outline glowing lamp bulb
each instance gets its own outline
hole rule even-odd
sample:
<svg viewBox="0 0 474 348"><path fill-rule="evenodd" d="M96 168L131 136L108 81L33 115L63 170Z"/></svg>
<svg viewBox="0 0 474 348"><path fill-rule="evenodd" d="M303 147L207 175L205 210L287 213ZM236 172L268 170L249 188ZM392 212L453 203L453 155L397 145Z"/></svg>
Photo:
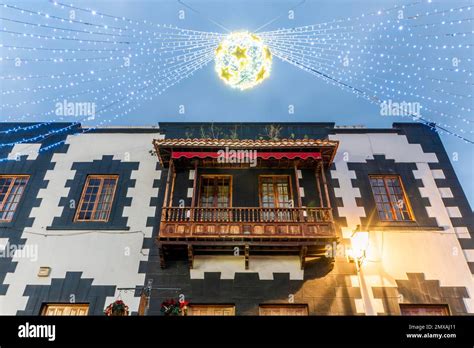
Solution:
<svg viewBox="0 0 474 348"><path fill-rule="evenodd" d="M351 256L357 259L359 259L366 255L365 254L369 241L369 233L360 231L354 234L351 239L352 247L352 254Z"/></svg>

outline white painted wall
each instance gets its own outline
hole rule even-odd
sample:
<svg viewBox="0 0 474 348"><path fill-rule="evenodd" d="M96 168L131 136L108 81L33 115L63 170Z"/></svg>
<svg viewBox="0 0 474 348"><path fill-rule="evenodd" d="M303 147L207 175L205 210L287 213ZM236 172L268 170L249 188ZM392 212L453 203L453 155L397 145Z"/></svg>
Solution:
<svg viewBox="0 0 474 348"><path fill-rule="evenodd" d="M38 251L38 260L34 262L25 258L15 257L14 261L18 262L15 272L7 274L5 281L9 286L6 296L0 296L0 314L13 315L19 310L23 311L29 298L23 296L26 285L49 285L52 278L64 278L68 271L83 272L82 278L94 278L92 285L116 285L117 287L132 288L143 285L145 274L138 274L139 262L147 259L149 250L142 250L143 238L152 236L152 227L146 227L147 218L155 215L155 207L150 207L150 198L158 196L158 188L153 188L153 181L160 178L161 173L156 168L157 159L148 153L152 148L152 140L161 136L157 134L126 133L122 134L86 134L78 136L69 136L66 142L69 146L68 152L55 154L52 160L55 164L54 170L47 171L45 179L49 181L47 188L39 191L38 197L42 199L39 207L33 209L30 216L34 218L33 226L23 231L22 237L27 239L26 246L36 246ZM74 178L75 171L71 169L74 162L90 162L101 159L105 155L113 155L114 159L127 160L140 163L138 170L132 171L131 178L136 180L135 187L128 189L127 194L132 200L130 207L125 207L123 215L128 218L129 231L98 231L92 230L70 231L46 230L52 223L54 218L62 214L63 207L59 206L60 197L68 197L69 188L65 187L67 180ZM133 292L121 293L122 298L129 306L131 311L137 311L139 299L134 297ZM39 278L37 274L40 266L51 266L51 275L46 278ZM113 301L116 297L111 297L106 300L106 305ZM48 237L32 233L48 234ZM22 150L15 147L12 152Z"/></svg>
<svg viewBox="0 0 474 348"><path fill-rule="evenodd" d="M435 153L424 153L419 144L409 144L405 135L367 133L369 134L340 134L330 135L330 140L340 140L338 152L335 158L335 170L330 171L332 178L339 180L340 188L335 189L335 196L342 198L343 207L338 207L339 216L347 218L348 227L343 229L343 236L348 238L361 222L361 217L365 217L365 209L356 205L356 198L360 197L359 189L352 186L351 179L357 179L354 171L348 170L348 162L364 163L375 155L382 155L397 162L405 162L416 163L417 169L413 171L415 178L422 180L424 187L420 188L420 195L429 199L431 206L426 208L429 216L435 218L444 231L374 231L370 233L366 260L363 265L363 277L368 287L396 286L395 279L407 279L407 273L424 273L427 279L439 280L441 286L463 286L467 288L470 298L465 300L466 307L470 313L474 313L474 281L466 261L472 257L472 253L463 251L457 237L469 238L465 228L453 228L450 218L462 215L457 207L445 207L442 198L449 197L452 191L448 188L437 188L435 179L446 177L442 170L430 170L429 163L438 163ZM382 301L374 298L369 294L372 307L378 312L384 312Z"/></svg>
<svg viewBox="0 0 474 348"><path fill-rule="evenodd" d="M148 250L141 250L144 236L151 237L152 227L146 227L147 217L154 215L154 207L149 206L151 197L157 197L158 189L153 187L153 180L160 178L161 172L155 169L157 159L149 154L155 134L84 134L68 137L67 142L70 146L66 154L54 154L55 169L47 172L48 188L40 190L41 205L30 212L34 220L33 226L23 231L22 237L27 239L26 246L38 247L38 260L34 262L25 258L15 257L14 261L18 262L15 272L7 274L5 283L10 285L5 296L0 296L0 314L13 314L24 309L28 299L22 295L27 284L49 285L52 278L64 278L67 271L83 271L83 278L94 278L93 285L113 285L130 288L143 285L145 275L138 273L139 262L147 259ZM474 314L474 281L467 265L467 259L472 260L472 252L461 250L458 238L469 238L465 228L453 228L449 217L460 215L458 210L445 207L442 200L451 190L437 188L435 178L445 177L441 170L430 170L428 164L438 162L434 153L424 153L420 145L409 144L405 136L394 134L338 134L329 136L331 140L339 140L340 144L331 177L339 180L340 188L335 189L336 196L342 198L344 206L338 208L339 215L347 218L348 226L344 231L344 237L349 237L365 215L364 209L356 205L356 198L360 196L359 189L352 187L351 179L356 179L356 174L348 169L347 161L363 163L379 153L398 162L413 162L418 166L413 175L423 181L424 188L420 188L420 195L429 199L431 204L427 211L430 216L435 218L445 231L377 231L371 232L367 257L364 264L363 281L369 286L395 286L395 279L406 279L406 273L424 272L427 279L439 279L442 286L466 286L471 298L465 301L468 311ZM74 162L88 162L101 159L103 155L113 155L115 159L126 159L139 163L139 169L132 172L132 179L136 179L136 187L127 189L127 197L132 197L132 206L123 209L131 231L47 231L54 218L62 214L63 207L59 206L60 198L68 195L67 180L74 179L75 171L71 169ZM205 271L217 271L215 260L196 258L196 268L192 272L192 278L202 278ZM279 271L290 272L292 279L300 279L302 275L295 260L289 259L278 264ZM263 259L252 263L253 271L258 272L263 279L270 279L274 268ZM224 267L229 278L242 271L243 261L233 265L233 260ZM123 293L122 298L134 312L138 309L138 298L133 297L133 293ZM50 266L52 270L49 278L38 278L37 274L40 266ZM384 311L382 302L369 296L373 308L380 312ZM26 149L15 147L10 155ZM36 154L28 152L29 159L34 159ZM111 297L106 300L106 305L115 299ZM50 234L47 238L41 235L31 233ZM358 312L364 307L359 302ZM354 284L360 282L354 278Z"/></svg>

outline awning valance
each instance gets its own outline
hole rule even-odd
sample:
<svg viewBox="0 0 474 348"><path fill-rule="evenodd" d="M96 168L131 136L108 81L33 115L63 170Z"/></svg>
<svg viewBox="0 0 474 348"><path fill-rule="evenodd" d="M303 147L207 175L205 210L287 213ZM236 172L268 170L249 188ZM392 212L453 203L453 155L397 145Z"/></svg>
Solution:
<svg viewBox="0 0 474 348"><path fill-rule="evenodd" d="M153 142L156 152L159 161L164 168L168 167L171 159L216 159L208 164L212 166L219 162L219 154L223 152L227 152L227 158L232 159L229 163L247 163L244 161L238 161L234 162L234 156L253 156L249 159L254 161L254 156L262 160L262 165L277 165L279 168L288 165L287 161L301 160L299 166L307 166L312 168L315 164L312 162L321 160L326 167L331 164L337 150L338 145L338 141L326 139L312 139L310 138L300 139L213 139L203 138L195 139L164 138L162 139L155 139ZM180 165L185 166L191 166L190 161L180 161ZM278 161L283 158L285 161Z"/></svg>
<svg viewBox="0 0 474 348"><path fill-rule="evenodd" d="M282 159L300 159L304 160L311 159L318 160L322 158L320 152L263 152L252 150L231 150L227 151L214 151L210 152L192 151L173 151L171 156L173 159L186 158L188 159L195 158L203 159L208 158L218 159L220 157L225 159L234 158L245 158L251 156L255 156L262 159L267 160L272 158L277 160Z"/></svg>

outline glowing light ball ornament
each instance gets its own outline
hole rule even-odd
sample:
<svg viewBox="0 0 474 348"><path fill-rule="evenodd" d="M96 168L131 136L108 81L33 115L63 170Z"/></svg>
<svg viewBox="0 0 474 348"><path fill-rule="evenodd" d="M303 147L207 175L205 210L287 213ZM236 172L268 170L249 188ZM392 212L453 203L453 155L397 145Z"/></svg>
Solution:
<svg viewBox="0 0 474 348"><path fill-rule="evenodd" d="M269 49L257 35L246 32L233 32L226 36L215 50L215 69L219 77L229 86L242 90L252 88L259 84L270 75L272 62L272 56Z"/></svg>

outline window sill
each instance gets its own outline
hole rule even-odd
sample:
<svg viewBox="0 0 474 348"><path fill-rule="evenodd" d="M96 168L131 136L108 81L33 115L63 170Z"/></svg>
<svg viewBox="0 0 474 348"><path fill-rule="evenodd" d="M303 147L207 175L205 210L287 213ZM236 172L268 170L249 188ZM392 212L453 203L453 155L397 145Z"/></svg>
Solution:
<svg viewBox="0 0 474 348"><path fill-rule="evenodd" d="M392 222L389 224L376 224L359 229L362 231L420 231L445 231L445 227L431 226L421 226L416 224L416 222L411 222L407 224L406 222L398 223Z"/></svg>
<svg viewBox="0 0 474 348"><path fill-rule="evenodd" d="M102 224L98 223L90 222L92 223L82 223L78 224L74 223L73 224L60 226L61 225L50 226L46 227L46 230L68 230L79 231L84 230L82 231L89 230L100 230L109 231L113 230L118 231L129 231L131 227L125 226L100 225Z"/></svg>

